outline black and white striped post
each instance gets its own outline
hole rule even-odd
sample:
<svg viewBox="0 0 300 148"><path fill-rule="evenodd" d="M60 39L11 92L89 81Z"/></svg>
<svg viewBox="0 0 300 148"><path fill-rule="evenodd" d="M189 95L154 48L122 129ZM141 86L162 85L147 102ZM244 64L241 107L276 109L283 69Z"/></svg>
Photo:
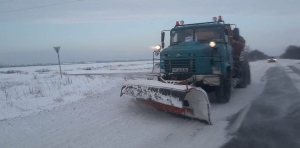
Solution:
<svg viewBox="0 0 300 148"><path fill-rule="evenodd" d="M62 78L61 67L60 63L60 59L59 54L60 46L56 47L54 47L54 50L57 52L59 64L61 79Z"/></svg>

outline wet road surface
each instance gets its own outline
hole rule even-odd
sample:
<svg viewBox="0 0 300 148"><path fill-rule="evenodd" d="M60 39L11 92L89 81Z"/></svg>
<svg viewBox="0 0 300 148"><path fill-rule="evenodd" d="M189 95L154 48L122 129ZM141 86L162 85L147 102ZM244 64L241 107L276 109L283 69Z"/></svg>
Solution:
<svg viewBox="0 0 300 148"><path fill-rule="evenodd" d="M295 86L295 82L289 77L287 73L282 66L277 66L269 69L266 74L266 78L267 82L265 88L263 92L252 104L250 109L247 114L238 131L234 134L232 139L221 148L281 148L285 147L290 148L300 148L300 94L299 90ZM300 70L294 67L289 66L291 70L299 75Z"/></svg>

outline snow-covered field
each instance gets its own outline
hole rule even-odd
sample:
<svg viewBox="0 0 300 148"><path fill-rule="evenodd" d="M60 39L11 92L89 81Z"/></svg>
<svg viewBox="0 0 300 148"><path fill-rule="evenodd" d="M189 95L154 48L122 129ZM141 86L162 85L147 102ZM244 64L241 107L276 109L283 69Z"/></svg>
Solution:
<svg viewBox="0 0 300 148"><path fill-rule="evenodd" d="M152 61L141 61L139 62L124 62L102 63L67 65L62 65L63 78L61 80L58 66L42 66L24 67L2 68L0 70L0 120L6 119L18 116L25 116L46 109L51 109L56 106L63 105L88 97L96 96L110 89L118 84L122 84L123 78L121 77L113 77L108 74L136 73L139 72L148 72L152 70ZM75 75L77 74L91 74L89 75ZM105 75L95 75L100 73ZM71 75L64 75L69 74Z"/></svg>
<svg viewBox="0 0 300 148"><path fill-rule="evenodd" d="M211 104L211 116L213 125L209 125L193 120L178 117L170 114L155 110L147 106L136 104L131 97L127 96L120 98L120 90L124 81L124 76L131 76L134 72L138 76L143 76L142 72L150 72L152 69L152 61L134 62L128 62L93 64L69 65L62 65L62 72L69 74L92 74L90 75L63 75L62 79L60 78L58 66L34 67L6 68L0 69L0 147L72 147L150 147L208 147L212 148L219 147L228 141L231 137L228 130L231 126L228 118L235 114L248 105L261 94L267 81L265 73L270 67L279 66L283 67L292 79L295 80L295 84L300 90L299 83L299 74L291 71L290 65L300 69L300 60L278 60L277 63L268 63L264 60L250 63L251 68L252 80L251 84L245 89L234 89L232 95L230 102L226 104ZM107 73L104 75L91 75L94 74L102 74ZM9 74L9 71L18 73ZM116 75L111 75L111 73L119 73Z"/></svg>

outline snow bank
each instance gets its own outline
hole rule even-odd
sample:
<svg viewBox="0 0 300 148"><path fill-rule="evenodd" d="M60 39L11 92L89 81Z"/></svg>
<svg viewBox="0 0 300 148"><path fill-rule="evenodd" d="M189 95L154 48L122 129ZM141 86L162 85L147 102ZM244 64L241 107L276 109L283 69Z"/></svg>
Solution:
<svg viewBox="0 0 300 148"><path fill-rule="evenodd" d="M75 64L61 65L62 71L63 72L67 74L78 74L99 73L109 73L130 72L151 72L152 70L152 61L137 61L133 62L122 62L102 63L81 64ZM39 72L40 70L41 74L43 70L60 72L59 71L59 69L58 65L53 65L49 66L41 66L21 67L1 68L0 69L0 73L4 71L15 70L23 71L26 72L30 73L35 72Z"/></svg>
<svg viewBox="0 0 300 148"><path fill-rule="evenodd" d="M62 79L60 77L58 66L40 66L24 67L0 68L0 120L11 118L18 116L26 116L47 109L51 109L57 106L69 104L68 103L77 101L84 98L96 97L103 92L108 90L124 81L122 77L115 77L107 75L106 76L96 75L82 75L78 76L64 75ZM83 70L92 67L99 68L93 72L100 73L125 73L139 70L139 72L143 70L148 72L153 69L148 67L152 66L152 63L148 61L143 61L139 62L127 62L105 63L82 64L72 65L62 65L62 69L63 73L84 74L90 74L84 71L94 71L92 70Z"/></svg>

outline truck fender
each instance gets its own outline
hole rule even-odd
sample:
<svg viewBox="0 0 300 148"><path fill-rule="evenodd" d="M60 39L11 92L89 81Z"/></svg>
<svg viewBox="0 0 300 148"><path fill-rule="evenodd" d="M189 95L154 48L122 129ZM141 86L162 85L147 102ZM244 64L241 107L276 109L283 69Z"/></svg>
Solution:
<svg viewBox="0 0 300 148"><path fill-rule="evenodd" d="M229 63L225 63L224 68L222 71L222 72L225 76L229 70L230 73L232 71L231 66Z"/></svg>

